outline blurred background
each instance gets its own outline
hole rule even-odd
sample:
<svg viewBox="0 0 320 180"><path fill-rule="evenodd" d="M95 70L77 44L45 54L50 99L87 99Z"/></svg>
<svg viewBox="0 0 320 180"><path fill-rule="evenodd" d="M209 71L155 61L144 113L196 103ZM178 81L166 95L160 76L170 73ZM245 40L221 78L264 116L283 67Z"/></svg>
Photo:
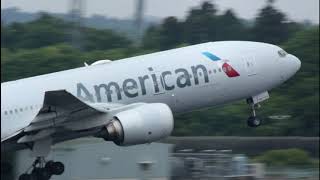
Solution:
<svg viewBox="0 0 320 180"><path fill-rule="evenodd" d="M239 1L227 0L204 1L136 0L119 1L77 0L58 0L54 1L44 0L1 0L1 82L3 82L84 66L84 62L91 63L103 59L113 60L211 41L234 40L245 40L272 43L299 57L302 62L301 70L289 81L270 92L271 98L262 104L258 112L264 124L258 128L247 128L246 120L250 110L245 101L240 101L226 106L207 109L184 114L175 118L175 128L172 136L163 142L122 149L111 144L91 139L82 139L62 144L56 145L51 156L66 162L67 169L63 176L51 179L130 179L226 179L230 178L277 179L319 179L319 0L298 1L286 0L268 0L264 1L248 0ZM27 150L16 153L1 153L1 162L5 168L1 168L1 178L12 179L25 170L32 161Z"/></svg>

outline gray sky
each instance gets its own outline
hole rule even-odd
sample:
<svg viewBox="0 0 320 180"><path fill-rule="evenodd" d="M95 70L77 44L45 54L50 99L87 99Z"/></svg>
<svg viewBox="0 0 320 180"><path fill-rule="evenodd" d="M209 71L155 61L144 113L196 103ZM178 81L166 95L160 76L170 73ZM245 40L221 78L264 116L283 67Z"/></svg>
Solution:
<svg viewBox="0 0 320 180"><path fill-rule="evenodd" d="M131 18L134 13L135 0L86 0L85 15L88 16L95 14L104 15L111 17L122 18ZM159 17L176 16L183 19L191 7L198 6L203 0L146 0L145 15ZM319 24L319 0L277 0L275 4L277 8L286 13L291 20L298 21L308 20ZM67 13L70 0L1 0L1 8L17 7L24 11L31 12L43 11ZM219 11L223 11L230 8L234 10L240 18L250 19L254 18L258 10L262 8L265 4L265 0L213 0L218 6Z"/></svg>

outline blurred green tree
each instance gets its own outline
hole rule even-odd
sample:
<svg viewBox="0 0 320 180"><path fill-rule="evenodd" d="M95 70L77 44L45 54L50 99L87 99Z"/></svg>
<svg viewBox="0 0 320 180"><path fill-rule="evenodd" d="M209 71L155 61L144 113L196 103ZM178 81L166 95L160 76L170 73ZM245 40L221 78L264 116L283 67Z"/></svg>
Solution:
<svg viewBox="0 0 320 180"><path fill-rule="evenodd" d="M268 1L266 7L262 8L256 17L254 26L252 30L253 35L254 33L254 39L252 40L263 42L274 44L280 44L287 40L289 36L289 28L288 21L285 15L274 7L273 4L274 1Z"/></svg>
<svg viewBox="0 0 320 180"><path fill-rule="evenodd" d="M308 165L312 165L313 162L312 159L306 151L299 149L291 148L293 149L288 149L272 150L268 151L261 155L256 157L254 160L258 162L260 162L264 163L269 166L293 166Z"/></svg>
<svg viewBox="0 0 320 180"><path fill-rule="evenodd" d="M61 43L65 43L69 44L73 42L71 41L72 35L72 30L75 25L69 22L69 23L57 18L51 16L47 14L43 14L36 20L31 22L25 23L14 23L8 26L9 27L3 26L1 28L1 47L12 49L17 49L21 48L26 49L38 48L46 46L49 46ZM89 50L97 50L117 48L124 47L129 47L132 43L129 39L110 30L98 30L91 28L83 28L82 27L83 31L82 35L84 40L82 41L84 49Z"/></svg>
<svg viewBox="0 0 320 180"><path fill-rule="evenodd" d="M210 30L210 32L209 36L211 41L217 40L221 41L228 40L248 40L249 38L249 28L245 26L242 22L231 9L229 9L225 11L225 13L220 16L218 16L214 26L210 27L215 29L214 31ZM217 35L215 37L213 32L216 32Z"/></svg>
<svg viewBox="0 0 320 180"><path fill-rule="evenodd" d="M191 10L184 23L184 38L188 44L196 44L206 42L217 39L218 35L217 36L215 21L216 23L216 16L217 10L215 4L212 4L208 2L204 2L201 6L200 8L196 8L192 9Z"/></svg>
<svg viewBox="0 0 320 180"><path fill-rule="evenodd" d="M248 40L250 35L249 28L244 25L242 20L238 18L232 10L228 10L221 15L217 15L217 10L215 4L204 2L200 7L191 9L185 21L179 22L177 18L173 17L169 17L164 20L163 23L158 26L151 27L147 30L145 34L143 43L143 47L163 50L168 49L175 47L179 47L179 44L195 44L212 41L225 40Z"/></svg>
<svg viewBox="0 0 320 180"><path fill-rule="evenodd" d="M159 43L160 43L162 49L170 49L182 43L182 27L181 23L179 23L177 18L175 17L167 17L163 22L161 27L162 27L161 31L160 32L160 36L163 38L161 38Z"/></svg>
<svg viewBox="0 0 320 180"><path fill-rule="evenodd" d="M164 19L163 23L159 26L153 26L148 29L145 34L143 40L143 47L149 49L155 49L164 50L173 48L177 46L183 42L183 35L182 31L183 31L182 23L180 23L176 17L169 17Z"/></svg>
<svg viewBox="0 0 320 180"><path fill-rule="evenodd" d="M146 31L143 37L142 43L142 47L146 49L161 49L161 46L159 42L160 42L162 37L160 31L160 26L150 26Z"/></svg>
<svg viewBox="0 0 320 180"><path fill-rule="evenodd" d="M103 50L117 48L124 48L129 47L133 44L130 40L123 36L117 34L110 30L99 30L90 28L86 28L83 30L84 34L84 49L88 51L93 50Z"/></svg>
<svg viewBox="0 0 320 180"><path fill-rule="evenodd" d="M67 32L68 24L61 20L50 16L46 14L42 14L38 20L27 23L12 23L8 28L4 27L5 31L1 31L3 37L5 37L2 44L7 48L37 48L63 42L66 42L68 37L66 33Z"/></svg>

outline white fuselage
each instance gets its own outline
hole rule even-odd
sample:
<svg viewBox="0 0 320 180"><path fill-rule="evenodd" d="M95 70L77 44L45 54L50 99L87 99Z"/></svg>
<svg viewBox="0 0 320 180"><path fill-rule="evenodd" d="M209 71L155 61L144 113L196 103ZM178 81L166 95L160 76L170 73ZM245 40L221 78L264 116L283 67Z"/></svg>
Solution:
<svg viewBox="0 0 320 180"><path fill-rule="evenodd" d="M19 130L27 126L34 119L42 105L46 91L59 90L64 89L84 101L92 103L101 102L119 104L128 104L138 102L159 102L168 104L174 113L189 111L195 109L222 104L250 97L256 94L269 90L282 83L296 73L300 66L300 61L294 56L289 54L285 57L280 57L278 52L282 49L270 44L251 42L229 41L225 42L212 42L156 53L119 60L108 63L90 66L13 81L1 84L1 139L11 136ZM219 60L205 56L203 52L208 52L220 58ZM233 71L237 72L238 76L229 77L226 72ZM227 63L231 67L225 67L223 63Z"/></svg>

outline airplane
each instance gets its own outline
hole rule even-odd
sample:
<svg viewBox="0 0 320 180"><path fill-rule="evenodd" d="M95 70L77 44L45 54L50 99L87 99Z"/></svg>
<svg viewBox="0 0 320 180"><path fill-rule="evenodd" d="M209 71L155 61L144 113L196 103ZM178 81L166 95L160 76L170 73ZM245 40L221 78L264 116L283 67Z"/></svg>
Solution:
<svg viewBox="0 0 320 180"><path fill-rule="evenodd" d="M60 175L65 171L63 162L46 161L45 157L49 154L51 146L57 143L81 137L91 136L111 141L120 146L126 146L149 143L160 140L170 135L174 126L174 115L198 109L225 104L245 99L252 110L247 122L249 127L258 127L261 123L256 114L256 109L261 102L269 98L268 91L280 85L290 78L300 69L301 63L298 58L275 45L260 42L240 41L220 41L218 42L211 42L113 61L107 60L100 60L90 65L73 69L7 82L1 84L1 137L2 151L22 149L30 149L36 158L31 173L26 172L20 176L20 180L29 180L33 178L47 180L53 175Z"/></svg>

